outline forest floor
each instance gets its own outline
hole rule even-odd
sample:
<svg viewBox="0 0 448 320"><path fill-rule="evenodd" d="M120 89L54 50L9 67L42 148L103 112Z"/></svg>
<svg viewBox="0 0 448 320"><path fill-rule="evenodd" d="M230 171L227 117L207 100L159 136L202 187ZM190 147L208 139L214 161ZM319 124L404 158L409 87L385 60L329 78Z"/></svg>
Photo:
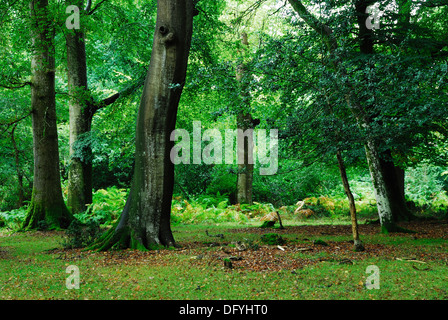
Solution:
<svg viewBox="0 0 448 320"><path fill-rule="evenodd" d="M352 248L350 224L333 224L291 225L285 220L285 229L262 229L253 224L197 225L178 225L173 227L173 233L180 247L144 252L132 250L98 252L63 248L64 233L60 231L13 233L4 229L0 230L0 299L195 299L261 299L272 300L295 299L307 300L314 299L437 299L448 300L448 220L433 220L405 223L400 225L417 233L380 234L378 225L360 224L360 234L366 251L354 252ZM80 289L68 289L65 283L72 281L71 274L66 272L67 266L75 266L79 269ZM274 233L281 237L281 244L265 244L263 235Z"/></svg>

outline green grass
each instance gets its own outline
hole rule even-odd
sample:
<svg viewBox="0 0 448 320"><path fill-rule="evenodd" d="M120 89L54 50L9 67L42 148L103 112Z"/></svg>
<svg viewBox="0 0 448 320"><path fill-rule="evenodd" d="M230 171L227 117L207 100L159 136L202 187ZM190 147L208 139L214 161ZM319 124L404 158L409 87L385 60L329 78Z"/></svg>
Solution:
<svg viewBox="0 0 448 320"><path fill-rule="evenodd" d="M253 225L228 224L222 225L178 225L173 227L174 236L182 248L142 252L128 250L115 252L93 252L78 250L63 250L61 245L63 237L62 232L42 232L12 233L3 228L0 232L0 299L444 299L448 299L447 240L426 238L410 240L409 235L386 236L379 234L364 235L363 240L367 246L366 252L356 253L344 249L351 235L323 235L291 233L286 228L281 235L287 240L285 252L274 246L266 246L259 250L249 249L241 253L243 260L234 262L234 269L223 268L222 249L235 250L234 241L251 241L263 246L260 240L261 234L252 232ZM365 269L370 265L376 265L380 271L380 289L367 290L365 283L368 276ZM66 279L71 275L65 272L68 265L76 265L80 272L80 289L66 289ZM257 270L245 264L258 257L269 259L266 269ZM301 252L294 249L310 246L316 238L330 243L329 247L315 246L314 250ZM211 238L204 233L206 229L211 234L223 233L226 238ZM405 260L396 260L397 257L414 257L423 263ZM288 263L304 262L300 267L290 268ZM283 268L276 268L276 260L286 262ZM341 264L344 258L349 258L352 264ZM278 231L270 228L266 233ZM235 255L241 254L234 250Z"/></svg>

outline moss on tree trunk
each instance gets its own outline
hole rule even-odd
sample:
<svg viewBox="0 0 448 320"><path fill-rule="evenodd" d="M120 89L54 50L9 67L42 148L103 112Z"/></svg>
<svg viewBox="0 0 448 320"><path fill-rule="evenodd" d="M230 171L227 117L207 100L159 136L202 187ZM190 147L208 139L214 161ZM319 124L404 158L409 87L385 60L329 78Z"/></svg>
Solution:
<svg viewBox="0 0 448 320"><path fill-rule="evenodd" d="M50 230L55 229L64 229L68 227L73 218L66 207L64 203L47 203L43 200L37 200L35 196L36 192L34 189L31 203L28 208L26 217L24 222L21 228L25 231L38 228L42 228L44 226ZM43 226L42 223L46 223Z"/></svg>

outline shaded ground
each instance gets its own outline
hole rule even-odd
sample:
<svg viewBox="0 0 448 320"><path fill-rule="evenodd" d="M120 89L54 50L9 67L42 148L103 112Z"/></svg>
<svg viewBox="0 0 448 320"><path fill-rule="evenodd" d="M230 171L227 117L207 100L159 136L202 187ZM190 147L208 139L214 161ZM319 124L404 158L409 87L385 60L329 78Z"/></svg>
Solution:
<svg viewBox="0 0 448 320"><path fill-rule="evenodd" d="M75 249L68 250L56 249L48 252L56 255L57 259L72 261L94 256L104 265L127 264L148 264L162 266L171 265L173 256L191 260L195 266L217 268L223 268L225 259L230 259L233 270L268 271L295 270L324 261L329 261L340 264L353 264L361 260L374 257L379 257L414 262L420 267L430 261L443 261L448 264L448 254L445 241L444 246L429 249L424 246L419 247L419 243L424 240L427 245L427 239L435 239L444 240L448 239L448 221L422 221L404 223L400 225L417 233L397 233L389 235L378 235L379 226L374 224L368 225L360 225L359 230L365 246L365 252L353 252L352 247L350 225L329 225L291 226L284 229L265 229L253 227L219 230L213 230L223 232L224 238L213 238L199 233L198 240L180 243L182 247L177 249L143 252L132 250L100 252L92 252ZM266 245L259 241L260 236L267 233L277 233L287 240L284 245ZM385 241L370 241L370 236L380 237ZM399 243L406 242L406 247L398 246L394 239L399 239ZM325 244L319 244L315 239L324 239ZM246 239L248 234L253 236L251 240Z"/></svg>
<svg viewBox="0 0 448 320"><path fill-rule="evenodd" d="M411 238L437 238L448 239L448 220L429 220L425 221L420 221L404 222L400 223L400 226L416 232L417 233L393 233L387 236L393 237L402 236L408 236ZM340 235L351 235L351 225L305 225L301 226L296 226L288 227L282 230L276 228L274 232L281 234L289 234L293 233L297 234L318 235L331 235L335 236ZM374 235L379 233L379 224L371 223L373 224L361 224L358 226L361 237L364 235ZM272 229L264 228L242 228L240 229L234 229L230 232L246 232L262 234L265 233L272 232Z"/></svg>

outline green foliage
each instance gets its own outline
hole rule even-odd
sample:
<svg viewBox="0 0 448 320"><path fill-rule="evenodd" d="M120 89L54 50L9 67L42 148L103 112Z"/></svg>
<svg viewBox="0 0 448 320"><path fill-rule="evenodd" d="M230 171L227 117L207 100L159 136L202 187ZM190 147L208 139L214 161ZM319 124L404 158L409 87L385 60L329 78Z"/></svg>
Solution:
<svg viewBox="0 0 448 320"><path fill-rule="evenodd" d="M232 206L228 205L228 199L224 196L199 196L196 198L190 198L190 200L183 199L179 196L173 198L171 218L172 223L176 224L183 223L189 224L208 223L219 223L228 222L245 223L249 222L250 216L249 212L245 212L238 206Z"/></svg>
<svg viewBox="0 0 448 320"><path fill-rule="evenodd" d="M421 211L426 212L440 213L446 215L448 212L448 195L446 189L446 175L444 175L444 168L426 165L422 165L417 167L409 169L406 174L406 195L407 199L413 202Z"/></svg>
<svg viewBox="0 0 448 320"><path fill-rule="evenodd" d="M302 167L295 162L291 161L282 161L277 175L271 176L265 176L255 175L253 188L254 200L262 202L272 202L275 206L290 205L294 204L299 200L312 196L318 196L322 194L327 194L333 192L340 184L340 179L335 167L325 166L318 164L306 167Z"/></svg>
<svg viewBox="0 0 448 320"><path fill-rule="evenodd" d="M112 225L119 217L127 199L127 191L124 189L120 189L116 187L112 187L105 189L100 189L93 193L93 203L89 206L85 212L75 215L77 219L84 223L97 223L101 225Z"/></svg>
<svg viewBox="0 0 448 320"><path fill-rule="evenodd" d="M237 176L234 172L233 168L228 166L222 165L217 165L213 167L211 179L210 179L205 192L210 195L217 194L230 196L229 195L236 192L236 184Z"/></svg>
<svg viewBox="0 0 448 320"><path fill-rule="evenodd" d="M204 193L213 178L213 169L211 166L203 164L198 165L196 164L184 165L186 164L180 164L175 166L175 175L176 179L175 192L179 193L183 190L187 190L188 194L197 195Z"/></svg>
<svg viewBox="0 0 448 320"><path fill-rule="evenodd" d="M27 209L25 207L21 207L23 208L16 209L6 212L0 212L0 226L2 225L8 227L9 229L16 230L20 229L25 218L27 213Z"/></svg>
<svg viewBox="0 0 448 320"><path fill-rule="evenodd" d="M446 213L448 204L448 177L446 163L448 157L446 108L447 102L446 27L447 17L443 7L434 7L413 3L408 25L401 29L398 23L403 16L387 7L388 1L377 2L386 12L381 18L381 29L373 31L374 54L360 54L359 41L353 31L358 29L354 6L343 1L337 3L309 1L302 2L307 7L319 6L312 13L330 27L338 44L338 50L330 55L320 34L308 26L287 3L283 5L274 0L262 1L219 0L198 2L199 13L196 17L187 77L178 112L177 127L190 130L193 121L202 121L203 128L231 129L236 127L235 115L241 108L241 92L235 77L238 64L244 60L249 75L245 80L250 92L252 114L261 120L259 128L280 130L279 171L275 176L259 176L256 163L253 185L254 206L230 206L230 199L236 190L236 165L176 165L174 193L182 196L181 201L173 200L173 223L216 223L234 221L242 223L269 213L275 207L288 206L288 214L292 215L296 201L314 197L320 202L306 204L319 217L341 218L348 216L348 203L342 187L334 156L337 148L342 151L347 164L350 183L360 218L375 214L375 200L362 146L366 136L377 138L381 149L393 148L395 162L406 168L406 198L416 204L419 213ZM123 208L133 172L135 123L141 92L138 84L144 79L151 54L152 40L156 19L156 1L110 0L101 3L94 14L83 17L82 27L86 34L86 44L90 98L96 101L127 89L127 94L112 105L99 110L93 118L92 131L73 144L74 156L93 162L94 201L78 218L84 222L94 221L106 226L117 220ZM31 52L29 37L28 4L22 0L0 5L2 32L0 39L0 197L1 222L12 229L21 224L25 210L20 208L18 181L22 177L24 201L30 200L33 177L32 126L30 116L18 123L14 133L18 149L18 165L11 139L12 128L9 124L28 114L31 99L29 87L25 83L30 80ZM63 26L66 18L64 2L50 2L50 12L56 25L56 77L58 127L62 177L66 179L69 162L69 121L65 52L65 35L68 31ZM347 94L364 109L372 122L368 130L361 128L347 106ZM242 32L248 32L250 47L242 54L240 36ZM332 206L319 200L321 196L332 200ZM333 59L340 63L340 71L334 69ZM92 148L92 153L85 152L88 146Z"/></svg>

